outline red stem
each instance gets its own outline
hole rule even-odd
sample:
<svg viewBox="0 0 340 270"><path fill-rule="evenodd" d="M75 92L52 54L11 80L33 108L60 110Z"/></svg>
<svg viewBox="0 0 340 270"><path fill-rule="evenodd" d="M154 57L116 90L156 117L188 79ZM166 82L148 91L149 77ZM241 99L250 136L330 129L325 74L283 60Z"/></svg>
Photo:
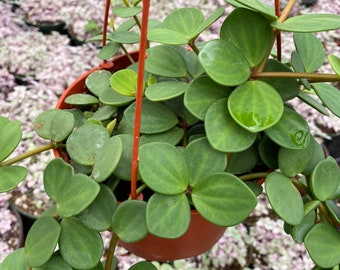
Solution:
<svg viewBox="0 0 340 270"><path fill-rule="evenodd" d="M282 59L281 52L282 48L281 47L281 32L279 31L278 30L276 39L277 41L277 60L281 62L281 57ZM275 2L275 12L277 17L280 17L281 14L280 9L280 0L274 0Z"/></svg>
<svg viewBox="0 0 340 270"><path fill-rule="evenodd" d="M142 106L142 102L144 87L144 71L146 54L147 40L147 33L149 12L150 4L150 0L143 0L142 22L141 31L140 46L139 50L138 73L137 83L136 98L136 106L134 126L133 149L132 157L131 180L131 198L136 199L137 182L138 160L138 156L140 133L140 129Z"/></svg>
<svg viewBox="0 0 340 270"><path fill-rule="evenodd" d="M106 37L108 25L108 20L110 5L110 0L106 0L106 3L104 16L103 31L102 46L103 48L106 44ZM107 60L102 61L105 63L106 61Z"/></svg>

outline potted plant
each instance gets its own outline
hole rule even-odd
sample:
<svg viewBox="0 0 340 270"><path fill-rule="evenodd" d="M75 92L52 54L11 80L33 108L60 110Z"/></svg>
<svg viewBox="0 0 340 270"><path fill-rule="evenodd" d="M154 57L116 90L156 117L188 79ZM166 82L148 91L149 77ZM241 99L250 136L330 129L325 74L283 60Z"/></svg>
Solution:
<svg viewBox="0 0 340 270"><path fill-rule="evenodd" d="M175 9L162 22L148 21L148 1L144 1L142 10L138 5L139 1L114 10L115 15L128 18L126 22L97 38L109 41L98 54L104 61L102 65L83 75L66 90L74 95L63 94L59 103L62 110L48 110L37 117L35 127L38 134L52 142L26 154L30 155L56 148L60 157L48 163L44 172L44 189L56 205L41 216L28 234L25 249L18 250L5 261L5 269L18 269L13 266L45 267L52 264L80 269L103 268L100 262L103 246L98 232L109 229L113 232L105 269L112 269L113 254L117 240L138 254L146 245L144 241L165 239L170 242L186 235L194 219L193 213L213 227L225 228L243 222L255 207L263 185L271 207L285 223L285 229L297 243L302 241L318 268L329 268L339 264L339 210L334 202L339 196L340 171L335 160L325 156L321 147L311 134L307 122L286 102L297 97L325 115L329 110L339 117L339 90L327 82L339 81L339 57L328 55L335 74L321 74L316 72L323 63L325 56L323 46L312 33L340 28L339 16L330 14L310 14L287 18L296 1L289 1L280 15L279 1L275 1L275 8L260 1L226 0L236 8L224 21L220 30L220 38L202 43L195 42L199 34L223 15L223 7L218 9L205 19L199 9L191 8ZM21 138L20 122L0 118L1 146L4 150L0 156L0 175L6 175L7 181L0 182L0 190L4 192L12 189L26 176L26 169L13 164L25 156L7 160ZM288 62L281 62L280 31L294 32L294 49ZM126 51L123 43L131 44L140 42L140 52L121 56L123 64L111 59L120 48ZM152 252L157 252L162 246L151 246ZM278 44L276 52L272 49L276 39ZM142 22L137 18L142 11L144 16ZM162 44L149 47L145 53L150 42ZM141 29L141 36L135 32L136 26ZM321 103L312 98L316 93Z"/></svg>

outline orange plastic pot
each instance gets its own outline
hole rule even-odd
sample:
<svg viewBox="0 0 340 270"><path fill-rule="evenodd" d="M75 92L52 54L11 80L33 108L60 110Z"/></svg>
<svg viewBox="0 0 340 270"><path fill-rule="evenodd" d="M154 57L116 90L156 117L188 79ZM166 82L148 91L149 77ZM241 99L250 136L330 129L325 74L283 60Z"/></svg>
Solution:
<svg viewBox="0 0 340 270"><path fill-rule="evenodd" d="M175 239L165 239L149 234L141 241L133 243L126 243L119 240L119 244L135 255L150 260L164 261L169 260L174 260L196 256L203 253L208 250L219 240L226 230L226 227L217 226L203 218L196 210L191 210L191 222L186 233L180 237ZM65 99L70 95L78 93L86 93L87 89L85 83L87 77L94 71L104 69L114 72L127 67L131 64L130 60L124 55L114 58L112 62L109 62L104 65L100 65L90 70L75 80L64 92L58 101L56 108L61 109L72 109L71 105L65 103ZM55 157L61 157L66 161L70 161L66 151L62 149L55 149L54 152ZM138 51L131 54L132 58L136 61L138 60Z"/></svg>

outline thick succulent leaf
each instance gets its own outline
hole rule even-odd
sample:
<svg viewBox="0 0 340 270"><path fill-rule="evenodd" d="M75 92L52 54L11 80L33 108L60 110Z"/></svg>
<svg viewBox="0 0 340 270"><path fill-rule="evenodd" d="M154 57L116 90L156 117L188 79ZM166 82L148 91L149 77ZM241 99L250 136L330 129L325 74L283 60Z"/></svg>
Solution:
<svg viewBox="0 0 340 270"><path fill-rule="evenodd" d="M99 125L87 124L80 127L71 134L68 138L66 144L66 148L68 153L73 160L80 164L85 165L94 165L95 158L97 153L109 138L109 134L105 127Z"/></svg>
<svg viewBox="0 0 340 270"><path fill-rule="evenodd" d="M294 33L294 43L297 51L300 56L304 66L306 72L314 72L321 67L324 62L325 58L325 51L323 46L320 40L315 37L313 33Z"/></svg>
<svg viewBox="0 0 340 270"><path fill-rule="evenodd" d="M256 133L250 132L243 128L235 122L229 113L227 105L227 99L220 99L212 104L209 108L206 113L205 120L205 127L208 140L212 147L220 151L225 152L239 152L244 150L250 147L254 142L256 138Z"/></svg>
<svg viewBox="0 0 340 270"><path fill-rule="evenodd" d="M227 163L227 154L216 150L212 148L207 139L204 137L195 140L188 144L184 151L184 158L188 165L190 173L190 185L192 185L200 179L210 174L217 172L222 172L226 169Z"/></svg>
<svg viewBox="0 0 340 270"><path fill-rule="evenodd" d="M138 6L135 6L131 7L116 7L112 9L112 11L115 15L119 17L126 18L132 17L137 15L142 12L142 8Z"/></svg>
<svg viewBox="0 0 340 270"><path fill-rule="evenodd" d="M198 36L198 35L209 27L222 16L224 12L224 8L222 7L220 7L207 18L201 24L196 30L194 35L191 36L195 37Z"/></svg>
<svg viewBox="0 0 340 270"><path fill-rule="evenodd" d="M164 132L155 134L143 134L140 139L140 143L143 144L153 142L164 142L169 143L173 145L177 145L180 142L184 135L184 131L183 129L178 127L174 127L174 128Z"/></svg>
<svg viewBox="0 0 340 270"><path fill-rule="evenodd" d="M196 29L203 23L204 19L202 11L200 9L187 7L188 8L183 8L177 9L169 14L163 21L163 27L177 32L183 34L189 41L196 36L191 36L196 34Z"/></svg>
<svg viewBox="0 0 340 270"><path fill-rule="evenodd" d="M266 178L265 183L265 187L266 191L270 204L274 210L283 220L289 224L294 225L299 224L302 220L304 216L304 206L303 201L299 192L295 186L294 186L289 177L277 172L271 172Z"/></svg>
<svg viewBox="0 0 340 270"><path fill-rule="evenodd" d="M186 108L196 117L201 120L203 120L205 116L206 112L211 104L220 99L229 96L231 89L216 83L207 76L203 76L195 79L191 81L186 90L184 96L184 103Z"/></svg>
<svg viewBox="0 0 340 270"><path fill-rule="evenodd" d="M149 143L141 146L139 152L139 171L145 183L153 190L159 193L173 195L181 193L185 191L189 183L189 170L182 153L179 149L172 145L165 143L155 142L153 143Z"/></svg>
<svg viewBox="0 0 340 270"><path fill-rule="evenodd" d="M114 106L123 106L129 104L135 100L135 96L126 96L119 94L115 91L109 86L102 90L101 96L100 94L99 99L103 104Z"/></svg>
<svg viewBox="0 0 340 270"><path fill-rule="evenodd" d="M184 58L186 62L187 66L188 72L192 78L196 78L203 74L204 72L204 70L202 66L199 61L198 56L192 49L185 54Z"/></svg>
<svg viewBox="0 0 340 270"><path fill-rule="evenodd" d="M59 245L60 253L63 259L72 267L76 269L90 269L96 266L100 260L104 250L103 245L102 239L99 233L92 230L85 226L79 219L74 217L70 217L62 220L61 225L61 232L59 241Z"/></svg>
<svg viewBox="0 0 340 270"><path fill-rule="evenodd" d="M264 135L261 139L259 143L258 148L259 156L261 157L261 161L269 168L273 169L278 168L278 162L277 158L280 147L280 146L275 143L266 135Z"/></svg>
<svg viewBox="0 0 340 270"><path fill-rule="evenodd" d="M23 248L16 249L5 258L0 266L0 269L3 270L10 270L14 269L19 270L28 270L29 268L29 266L27 265L25 253L25 249L22 247Z"/></svg>
<svg viewBox="0 0 340 270"><path fill-rule="evenodd" d="M316 140L312 135L311 137L311 141L310 143L311 145L307 147L311 147L312 144L314 148L313 153L313 155L307 167L304 169L303 174L308 175L310 175L312 172L314 168L319 162L325 158L325 153L323 148Z"/></svg>
<svg viewBox="0 0 340 270"><path fill-rule="evenodd" d="M271 40L272 30L267 20L259 13L248 9L238 8L231 12L222 25L220 32L220 38L233 44L242 52L248 61L250 67L254 67L263 61L271 45Z"/></svg>
<svg viewBox="0 0 340 270"><path fill-rule="evenodd" d="M154 42L156 42L169 45L182 45L186 44L190 41L189 40L186 36L179 32L170 29L162 28L153 28L155 29L151 29L148 33L148 40Z"/></svg>
<svg viewBox="0 0 340 270"><path fill-rule="evenodd" d="M131 44L138 43L140 39L140 36L137 34L133 32L123 31L115 31L106 36L109 40L114 42L126 44Z"/></svg>
<svg viewBox="0 0 340 270"><path fill-rule="evenodd" d="M339 104L340 98L340 92L338 89L331 85L326 83L313 83L312 86L318 96L329 110L331 110L336 116L340 117L340 108Z"/></svg>
<svg viewBox="0 0 340 270"><path fill-rule="evenodd" d="M147 87L145 91L145 95L149 100L154 101L161 101L171 99L178 96L182 95L185 91L187 87L188 84L184 82L176 81L165 81L154 84L153 84Z"/></svg>
<svg viewBox="0 0 340 270"><path fill-rule="evenodd" d="M273 6L267 4L262 2L261 0L227 0L225 1L236 7L240 7L247 8L260 12L262 14L271 21L277 19L277 16L275 15L275 11L273 7Z"/></svg>
<svg viewBox="0 0 340 270"><path fill-rule="evenodd" d="M122 141L118 136L114 136L107 140L104 144L100 149L95 157L94 164L92 172L91 177L98 182L101 182L107 179L113 172L116 168L119 162L122 155L123 149Z"/></svg>
<svg viewBox="0 0 340 270"><path fill-rule="evenodd" d="M114 90L118 93L125 96L134 96L136 95L137 85L137 74L135 71L128 69L122 69L112 74L111 78L110 79L110 84L113 90Z"/></svg>
<svg viewBox="0 0 340 270"><path fill-rule="evenodd" d="M145 70L153 74L166 77L175 77L179 78L187 76L187 71L185 59L178 50L174 47L167 45L156 46L151 48L147 50L148 57L145 64Z"/></svg>
<svg viewBox="0 0 340 270"><path fill-rule="evenodd" d="M19 143L22 137L21 124L19 121L10 121L7 119L3 117L2 120L3 118L0 128L0 162L6 159L15 149Z"/></svg>
<svg viewBox="0 0 340 270"><path fill-rule="evenodd" d="M102 121L109 120L117 111L117 107L113 106L110 106L106 105L99 108L98 108L97 112L96 110L91 117L97 120Z"/></svg>
<svg viewBox="0 0 340 270"><path fill-rule="evenodd" d="M293 68L295 72L305 72L305 68L303 63L302 60L301 56L296 52L298 51L293 51L291 54L291 65ZM300 80L304 87L309 90L311 89L311 86L309 82L306 78L301 78Z"/></svg>
<svg viewBox="0 0 340 270"><path fill-rule="evenodd" d="M118 52L120 48L120 44L116 42L110 41L112 42L108 42L105 46L101 48L98 54L98 58L99 58L103 60L108 60L112 58Z"/></svg>
<svg viewBox="0 0 340 270"><path fill-rule="evenodd" d="M98 195L92 203L83 211L78 216L86 226L94 230L99 231L103 231L109 229L111 225L112 217L116 209L117 205L117 201L111 189L106 185L100 185L100 191Z"/></svg>
<svg viewBox="0 0 340 270"><path fill-rule="evenodd" d="M42 112L44 113L39 114L34 123L34 128L38 135L46 139L50 139L56 142L60 142L66 139L68 135L72 132L75 122L73 114L64 110L53 109Z"/></svg>
<svg viewBox="0 0 340 270"><path fill-rule="evenodd" d="M297 225L293 226L291 233L291 234L293 238L296 242L301 243L303 242L304 238L308 231L312 228L315 223L315 220L316 216L315 211L311 211L306 215L304 217L302 221L302 222Z"/></svg>
<svg viewBox="0 0 340 270"><path fill-rule="evenodd" d="M99 100L94 96L89 94L77 93L79 94L74 94L69 96L65 99L65 103L73 105L82 106L89 106L99 104Z"/></svg>
<svg viewBox="0 0 340 270"><path fill-rule="evenodd" d="M247 185L234 175L227 173L214 173L197 181L193 187L192 194L192 201L198 212L206 219L215 224L222 226L232 226L241 222L251 213L257 204L257 200L252 190Z"/></svg>
<svg viewBox="0 0 340 270"><path fill-rule="evenodd" d="M35 268L35 267L31 270L59 270L61 269L66 270L73 270L72 267L67 264L60 255L59 252L55 252L53 256L44 264L42 266ZM93 270L97 270L95 269L90 269Z"/></svg>
<svg viewBox="0 0 340 270"><path fill-rule="evenodd" d="M300 90L298 81L296 79L290 78L264 78L260 80L263 81L270 85L280 94L281 98L285 101L289 100L297 96ZM293 72L290 68L278 61L273 59L269 59L266 66L265 67L264 71L267 72Z"/></svg>
<svg viewBox="0 0 340 270"><path fill-rule="evenodd" d="M309 254L313 260L316 264L323 268L331 268L339 264L340 264L340 256L339 258L340 250L340 234L335 228L328 224L323 223L319 223L314 226L306 235L304 241L305 246Z"/></svg>
<svg viewBox="0 0 340 270"><path fill-rule="evenodd" d="M163 132L169 130L173 128L177 125L178 121L177 117L174 112L162 103L158 102L154 102L147 99L143 99L142 104L143 111L141 117L141 133L150 134L154 134ZM130 126L130 128L134 126L135 113L136 103L132 103L124 112L125 119Z"/></svg>
<svg viewBox="0 0 340 270"><path fill-rule="evenodd" d="M130 181L131 175L132 158L133 138L132 134L118 134L120 135L116 135L116 137L119 137L122 142L123 149L121 158L116 168L113 173L116 177L123 180Z"/></svg>
<svg viewBox="0 0 340 270"><path fill-rule="evenodd" d="M102 91L110 86L110 84L109 80L112 74L109 71L105 70L98 70L93 72L86 78L85 83L90 92L99 97L102 93Z"/></svg>
<svg viewBox="0 0 340 270"><path fill-rule="evenodd" d="M210 77L215 81L220 84L228 86L235 86L240 84L244 82L249 78L250 74L250 68L248 62L246 58L243 54L241 50L231 43L220 39L221 40L213 40L207 43L202 49L199 54L199 59L203 68Z"/></svg>
<svg viewBox="0 0 340 270"><path fill-rule="evenodd" d="M280 119L284 110L284 106L281 97L275 89L265 82L259 81L247 81L233 90L228 100L228 107L230 114L237 123L248 131L256 133L268 129L277 123Z"/></svg>
<svg viewBox="0 0 340 270"><path fill-rule="evenodd" d="M251 147L243 151L235 153L232 153L228 158L228 166L226 172L233 174L238 175L248 172L253 168L254 168L258 161L259 157L257 149L257 144L253 144Z"/></svg>
<svg viewBox="0 0 340 270"><path fill-rule="evenodd" d="M147 261L141 261L137 263L130 267L128 270L157 270L156 266L152 263Z"/></svg>
<svg viewBox="0 0 340 270"><path fill-rule="evenodd" d="M57 211L60 216L66 217L78 214L91 204L98 194L100 190L100 185L86 175L80 174L74 175L72 167L59 158L49 162L44 172L44 187L46 192L57 204Z"/></svg>
<svg viewBox="0 0 340 270"><path fill-rule="evenodd" d="M334 55L330 55L329 54L328 59L332 68L336 74L340 76L340 58Z"/></svg>
<svg viewBox="0 0 340 270"><path fill-rule="evenodd" d="M332 157L328 157L317 164L314 169L311 176L310 183L311 189L313 193L318 200L323 201L332 197L335 192L340 184L340 170L336 161Z"/></svg>
<svg viewBox="0 0 340 270"><path fill-rule="evenodd" d="M57 244L61 230L59 223L52 217L41 217L35 221L33 225L30 229L25 242L25 251L27 263L32 267L38 267L42 265L48 261L52 256Z"/></svg>
<svg viewBox="0 0 340 270"><path fill-rule="evenodd" d="M19 183L25 178L27 174L27 170L25 167L12 165L13 166L6 166L0 167L0 193L7 192L12 190L16 188Z"/></svg>
<svg viewBox="0 0 340 270"><path fill-rule="evenodd" d="M177 238L184 234L187 230L190 224L190 205L188 200L184 193L176 195L163 195L156 193L151 196L147 205L146 214L147 226L150 233L159 237L172 239Z"/></svg>
<svg viewBox="0 0 340 270"><path fill-rule="evenodd" d="M281 147L279 151L278 158L279 167L282 172L289 177L292 177L302 172L306 169L313 157L315 148L315 143L317 143L311 135L310 142L306 148L302 149L290 149Z"/></svg>
<svg viewBox="0 0 340 270"><path fill-rule="evenodd" d="M324 105L319 102L315 99L313 98L308 94L302 92L298 94L298 98L300 99L307 104L321 113L327 116L329 116L329 112L328 111L324 106Z"/></svg>
<svg viewBox="0 0 340 270"><path fill-rule="evenodd" d="M284 113L278 123L277 123L272 127L265 130L266 135L277 144L283 147L291 149L303 149L307 147L309 143L310 138L310 134L308 125L304 118L288 106L285 106Z"/></svg>
<svg viewBox="0 0 340 270"><path fill-rule="evenodd" d="M274 21L271 24L272 27L282 31L293 32L300 32L304 33L309 32L318 32L322 31L335 30L340 28L340 19L339 15L333 14L304 14L302 15L296 16L289 18L284 22Z"/></svg>
<svg viewBox="0 0 340 270"><path fill-rule="evenodd" d="M136 242L142 239L147 235L148 231L146 223L146 209L147 205L145 201L132 200L121 202L117 208L112 218L112 229L118 236L121 240L128 243L132 242Z"/></svg>

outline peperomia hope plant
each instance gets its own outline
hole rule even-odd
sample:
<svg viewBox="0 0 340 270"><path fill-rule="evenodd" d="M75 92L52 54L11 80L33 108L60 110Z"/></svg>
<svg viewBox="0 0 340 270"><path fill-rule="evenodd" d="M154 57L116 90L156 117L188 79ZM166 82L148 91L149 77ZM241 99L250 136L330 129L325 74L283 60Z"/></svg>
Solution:
<svg viewBox="0 0 340 270"><path fill-rule="evenodd" d="M138 0L113 9L115 15L127 19L120 27L112 26L112 31L107 33L107 43L98 56L108 62L121 48L128 56L132 64L113 73L110 69L97 69L86 77L86 93L73 94L64 100L74 108L48 110L38 116L35 123L36 133L52 142L19 157L8 158L21 140L21 123L0 117L0 192L12 191L25 177L27 169L13 164L22 159L45 150L56 149L66 152L68 157L53 159L46 167L44 174L44 188L55 204L35 222L27 237L25 248L15 252L6 259L0 269L45 269L54 264L66 269L113 269L113 254L117 239L127 242L137 242L149 234L165 238L177 238L184 234L189 226L191 209L195 209L207 220L220 226L232 226L245 220L255 207L263 186L272 208L285 223L285 229L296 242L303 243L316 265L315 269L331 268L340 264L340 213L336 202L340 197L340 171L335 159L326 156L321 146L309 131L308 123L288 104L291 99L298 98L315 110L327 115L331 112L340 118L340 91L330 83L340 80L340 58L334 55L327 56L335 74L324 74L316 72L325 62L325 52L322 44L312 33L340 29L340 16L329 14L308 14L287 18L296 1L290 0L282 12L257 0L225 0L235 7L221 25L219 38L197 43L199 35L224 14L224 8L220 7L206 19L197 8L179 8L167 15L162 22L149 21L147 54L143 76L141 112L136 114L138 107L137 87L138 69L136 58L127 53L125 44L139 43L141 26L139 17L142 10ZM289 60L281 61L280 43L280 31L293 33L294 50ZM106 262L100 262L104 247L99 232L112 230L112 239ZM134 166L137 161L136 188L130 195L130 184ZM140 124L137 148L134 143L136 123ZM132 268L152 267L145 262ZM274 7L281 6L277 0ZM134 159L135 150L139 159Z"/></svg>

